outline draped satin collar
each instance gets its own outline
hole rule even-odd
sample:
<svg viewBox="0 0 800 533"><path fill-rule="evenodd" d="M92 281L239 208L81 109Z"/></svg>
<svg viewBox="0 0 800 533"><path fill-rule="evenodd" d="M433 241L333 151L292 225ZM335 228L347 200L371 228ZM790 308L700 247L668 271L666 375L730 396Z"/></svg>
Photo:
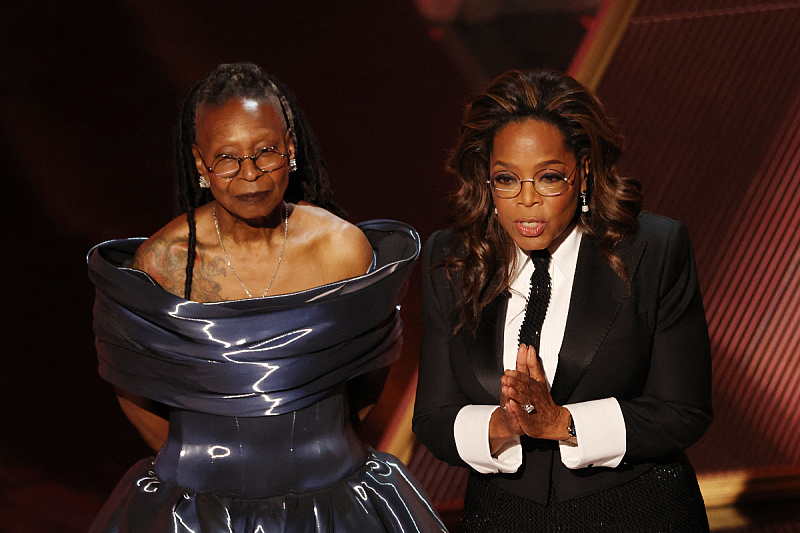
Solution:
<svg viewBox="0 0 800 533"><path fill-rule="evenodd" d="M372 221L359 225L374 247L376 268L365 275L296 293L217 303L191 302L163 290L145 273L125 267L143 239L109 241L94 248L88 253L89 275L97 290L94 324L101 376L123 389L174 406L219 414L251 416L278 414L308 406L351 377L392 362L399 354L401 325L398 308L411 268L421 249L418 233L408 225L391 221Z"/></svg>

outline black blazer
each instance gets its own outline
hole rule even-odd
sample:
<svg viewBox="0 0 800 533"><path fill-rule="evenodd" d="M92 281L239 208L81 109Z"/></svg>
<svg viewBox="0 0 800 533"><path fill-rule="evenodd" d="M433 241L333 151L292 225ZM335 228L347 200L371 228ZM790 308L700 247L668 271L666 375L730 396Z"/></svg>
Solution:
<svg viewBox="0 0 800 533"><path fill-rule="evenodd" d="M631 279L630 289L603 260L594 241L585 237L581 241L565 332L551 393L555 402L561 405L611 397L618 399L625 420L627 449L623 462L616 468L591 467L569 470L561 463L557 442L522 437L523 464L515 474L487 474L502 489L545 505L551 477L560 499L572 499L617 486L643 474L657 463L684 460L682 452L702 435L712 420L710 343L691 244L684 224L650 213L639 217L639 230L614 250L627 266ZM463 328L455 335L451 334L458 319L452 312L461 292L458 276L449 282L441 263L457 241L450 230L437 232L428 240L423 255L423 336L413 428L418 438L437 458L457 466L467 466L457 453L452 427L459 409L468 404L498 405L503 364L503 332L508 295L501 295L485 308L475 335Z"/></svg>

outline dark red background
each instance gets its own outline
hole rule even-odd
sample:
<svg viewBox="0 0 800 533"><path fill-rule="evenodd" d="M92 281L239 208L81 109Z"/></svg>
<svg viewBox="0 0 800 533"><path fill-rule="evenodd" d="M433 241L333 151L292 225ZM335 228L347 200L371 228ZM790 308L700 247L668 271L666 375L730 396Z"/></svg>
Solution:
<svg viewBox="0 0 800 533"><path fill-rule="evenodd" d="M295 91L322 143L338 201L356 221L389 217L412 223L424 238L444 224L443 204L450 182L443 169L447 149L453 144L463 101L485 81L509 66L544 66L564 69L591 18L585 14L511 14L490 25L463 17L434 27L423 19L412 2L298 2L108 0L55 2L32 0L5 8L0 24L0 264L2 276L0 402L0 532L84 531L123 471L147 450L119 410L110 387L97 376L91 322L93 290L86 276L85 253L92 245L110 238L150 235L173 216L172 128L182 96L193 81L222 61L256 61L282 78ZM643 181L647 209L686 221L695 245L714 350L716 422L689 454L703 474L748 468L756 472L797 473L800 460L800 333L797 212L800 208L800 40L800 2L757 0L642 0L597 91L630 140L623 170ZM415 274L404 307L407 345L365 436L375 439L413 372L420 332L418 278ZM742 512L789 532L796 524L775 510Z"/></svg>

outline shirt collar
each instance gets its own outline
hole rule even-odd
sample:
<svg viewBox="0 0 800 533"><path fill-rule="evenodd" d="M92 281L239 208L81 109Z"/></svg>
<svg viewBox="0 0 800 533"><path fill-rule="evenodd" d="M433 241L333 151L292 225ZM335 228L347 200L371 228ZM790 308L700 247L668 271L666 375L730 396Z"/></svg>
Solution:
<svg viewBox="0 0 800 533"><path fill-rule="evenodd" d="M576 224L567 236L561 243L556 250L552 252L552 262L557 269L563 274L566 279L573 280L575 272L582 235Z"/></svg>

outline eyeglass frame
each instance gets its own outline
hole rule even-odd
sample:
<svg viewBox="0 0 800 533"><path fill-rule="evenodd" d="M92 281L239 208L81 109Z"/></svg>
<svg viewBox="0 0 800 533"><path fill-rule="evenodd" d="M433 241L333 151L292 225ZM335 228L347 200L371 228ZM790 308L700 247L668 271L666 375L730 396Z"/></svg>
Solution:
<svg viewBox="0 0 800 533"><path fill-rule="evenodd" d="M541 196L546 198L559 196L565 193L567 189L566 186L563 190L553 194L542 194L536 187L536 176L549 170L564 176L564 182L569 184L579 166L577 163L568 175L564 175L561 171L549 167L540 170L535 173L533 179L522 179L515 173L508 170L498 171L494 174L492 174L486 182L488 184L493 195L501 199L512 199L517 197L521 194L523 185L526 181L532 183L535 192ZM501 172L513 175L519 182L520 186L519 190L515 195L507 197L501 196L497 193L495 186L493 184L493 177Z"/></svg>
<svg viewBox="0 0 800 533"><path fill-rule="evenodd" d="M238 170L229 176L219 176L205 161L202 152L197 144L198 143L194 143L194 147L196 148L204 167L210 172L219 178L225 180L230 180L236 177L241 172L242 164L245 159L250 159L255 169L259 171L263 174L273 172L283 167L283 161L289 156L289 152L283 153L277 150L277 146L265 147L254 154L249 156L239 157L226 155L218 156L220 160L225 159L236 160L238 164ZM281 163L277 165L273 168L268 170L261 169L256 163L256 159L261 156L265 152L274 152L282 157ZM293 136L293 129L289 128L286 132ZM217 157L212 162L217 161Z"/></svg>

